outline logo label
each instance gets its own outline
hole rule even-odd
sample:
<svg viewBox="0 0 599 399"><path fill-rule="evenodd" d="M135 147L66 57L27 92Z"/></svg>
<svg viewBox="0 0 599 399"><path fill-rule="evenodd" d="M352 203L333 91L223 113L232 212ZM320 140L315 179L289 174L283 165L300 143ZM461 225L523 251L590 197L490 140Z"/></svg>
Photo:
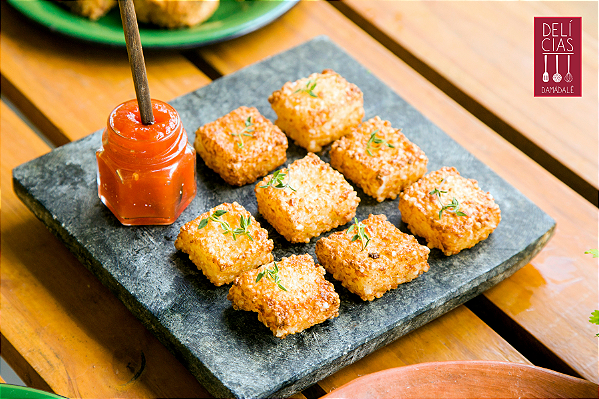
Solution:
<svg viewBox="0 0 599 399"><path fill-rule="evenodd" d="M582 17L534 17L534 97L582 97Z"/></svg>

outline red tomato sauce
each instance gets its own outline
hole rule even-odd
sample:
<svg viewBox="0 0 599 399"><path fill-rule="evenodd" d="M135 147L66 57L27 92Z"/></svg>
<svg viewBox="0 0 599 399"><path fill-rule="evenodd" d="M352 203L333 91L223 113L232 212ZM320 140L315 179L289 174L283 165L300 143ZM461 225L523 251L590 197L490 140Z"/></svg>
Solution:
<svg viewBox="0 0 599 399"><path fill-rule="evenodd" d="M102 146L96 153L98 165L98 193L101 200L123 225L163 225L172 224L193 199L196 193L196 181L195 150L188 143L186 134L177 111L166 103L152 99L154 122L151 126L142 124L137 100L130 100L116 107L109 116L107 126L102 137Z"/></svg>

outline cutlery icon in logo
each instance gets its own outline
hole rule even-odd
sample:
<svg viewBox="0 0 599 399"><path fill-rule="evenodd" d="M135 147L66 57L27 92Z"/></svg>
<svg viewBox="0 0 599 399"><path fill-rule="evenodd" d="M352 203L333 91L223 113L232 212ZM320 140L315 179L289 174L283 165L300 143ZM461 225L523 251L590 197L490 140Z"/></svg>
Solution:
<svg viewBox="0 0 599 399"><path fill-rule="evenodd" d="M568 71L564 78L564 81L570 83L568 82L572 82L573 78L572 74L570 72L570 56L568 53Z"/></svg>
<svg viewBox="0 0 599 399"><path fill-rule="evenodd" d="M543 82L548 82L549 80L549 75L547 71L547 54L544 55L545 68L545 72L543 74L543 78L542 76Z"/></svg>
<svg viewBox="0 0 599 399"><path fill-rule="evenodd" d="M558 69L559 57L556 53L556 72L553 76L553 81L557 83L558 83L562 80L562 76L559 74Z"/></svg>

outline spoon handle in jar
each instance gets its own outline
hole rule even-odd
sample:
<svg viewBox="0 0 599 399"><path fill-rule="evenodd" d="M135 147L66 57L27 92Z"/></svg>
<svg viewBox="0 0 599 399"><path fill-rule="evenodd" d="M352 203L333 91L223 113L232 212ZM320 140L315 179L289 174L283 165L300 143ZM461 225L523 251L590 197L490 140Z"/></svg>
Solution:
<svg viewBox="0 0 599 399"><path fill-rule="evenodd" d="M131 69L142 122L145 126L154 123L148 80L136 16L133 0L118 0L119 4L126 44Z"/></svg>

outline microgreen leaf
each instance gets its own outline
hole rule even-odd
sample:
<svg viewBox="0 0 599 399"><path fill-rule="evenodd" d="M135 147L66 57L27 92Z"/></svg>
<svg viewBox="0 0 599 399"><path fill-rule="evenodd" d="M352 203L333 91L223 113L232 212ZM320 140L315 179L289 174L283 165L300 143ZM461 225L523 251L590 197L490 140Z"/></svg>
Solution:
<svg viewBox="0 0 599 399"><path fill-rule="evenodd" d="M346 234L350 234L352 231L356 230L356 234L352 237L351 242L353 242L360 238L362 245L361 252L366 248L369 243L371 239L365 231L365 226L354 217L354 224L348 228Z"/></svg>
<svg viewBox="0 0 599 399"><path fill-rule="evenodd" d="M434 188L433 190L429 192L429 195L435 195L441 208L439 212L439 219L441 219L444 211L454 213L458 216L468 216L467 214L459 210L460 205L457 199L453 196L451 203L447 204L443 204L441 200L441 194L447 193L449 191L440 189L445 182L446 178L445 178L440 182L439 187Z"/></svg>
<svg viewBox="0 0 599 399"><path fill-rule="evenodd" d="M246 219L242 214L240 217L240 227L233 230L228 222L219 218L228 212L222 209L214 211L208 218L202 219L198 225L198 229L202 229L207 225L209 221L212 221L220 224L224 234L232 233L233 239L236 240L237 236L245 235L252 241L254 241L248 230L248 228L251 222L250 215Z"/></svg>
<svg viewBox="0 0 599 399"><path fill-rule="evenodd" d="M376 135L379 131L379 129L376 129L375 131L371 133L370 137L367 143L366 150L369 156L373 156L371 150L380 148L380 144L383 144L390 148L394 148L396 147L388 143L383 139L379 138L376 137ZM371 145L376 144L379 146L374 147Z"/></svg>
<svg viewBox="0 0 599 399"><path fill-rule="evenodd" d="M597 249L592 249L588 251L585 251L585 254L589 254L593 255L593 258L599 258L599 250Z"/></svg>
<svg viewBox="0 0 599 399"><path fill-rule="evenodd" d="M240 140L238 141L237 145L239 149L243 148L244 144L242 137L243 136L250 137L254 137L253 134L255 130L254 126L255 126L253 122L252 121L252 117L250 116L244 121L245 127L244 129L240 131L235 133L231 133L232 137L236 137Z"/></svg>
<svg viewBox="0 0 599 399"><path fill-rule="evenodd" d="M208 223L208 219L207 218L203 218L205 219L202 219L198 225L198 227L196 228L200 229L204 228Z"/></svg>
<svg viewBox="0 0 599 399"><path fill-rule="evenodd" d="M295 192L296 191L289 183L290 176L289 175L288 182L287 184L283 183L283 180L286 175L287 177L287 173L285 173L281 170L276 170L273 174L271 178L267 184L259 187L262 188L266 188L271 187L279 189L283 189L288 188Z"/></svg>
<svg viewBox="0 0 599 399"><path fill-rule="evenodd" d="M252 241L254 240L253 239L248 230L249 226L251 222L250 216L249 215L246 219L242 214L240 217L240 227L235 229L233 232L233 236L235 240L237 235L245 235Z"/></svg>
<svg viewBox="0 0 599 399"><path fill-rule="evenodd" d="M589 322L594 324L599 325L599 310L596 310L592 312L590 318L589 317ZM596 337L599 337L599 334L596 334Z"/></svg>
<svg viewBox="0 0 599 399"><path fill-rule="evenodd" d="M319 96L313 91L315 88L317 83L316 81L317 79L312 80L311 78L307 83L305 87L306 88L301 88L295 91L294 93L304 92L308 93L311 97L317 98Z"/></svg>
<svg viewBox="0 0 599 399"><path fill-rule="evenodd" d="M256 283L258 283L265 275L275 283L279 288L280 289L284 291L289 291L282 285L280 277L278 274L279 271L278 266L276 262L274 262L274 264L273 269L271 269L265 268L262 272L258 273L257 277L256 278Z"/></svg>

